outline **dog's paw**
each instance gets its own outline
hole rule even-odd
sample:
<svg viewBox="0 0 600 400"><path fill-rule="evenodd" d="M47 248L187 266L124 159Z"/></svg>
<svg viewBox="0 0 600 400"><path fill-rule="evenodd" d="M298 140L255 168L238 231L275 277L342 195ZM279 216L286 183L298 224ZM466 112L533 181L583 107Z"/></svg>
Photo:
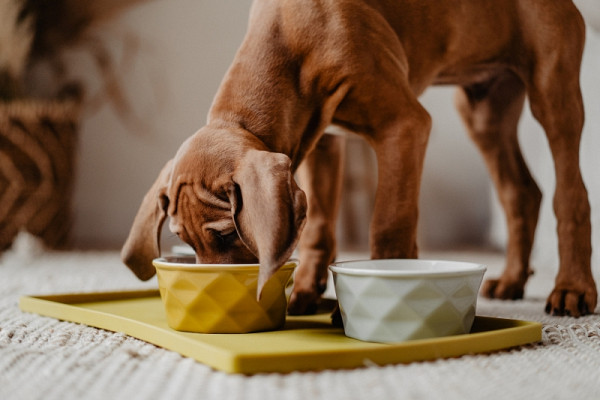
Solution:
<svg viewBox="0 0 600 400"><path fill-rule="evenodd" d="M565 316L579 317L593 313L596 307L597 297L596 286L592 285L584 288L562 288L557 286L551 293L547 301L545 311L549 314L556 316Z"/></svg>
<svg viewBox="0 0 600 400"><path fill-rule="evenodd" d="M293 290L289 300L288 309L288 314L293 315L308 315L315 314L319 306L322 294L325 292L327 285L327 278L320 280L315 279L311 276L307 278L299 274L297 274L295 278Z"/></svg>
<svg viewBox="0 0 600 400"><path fill-rule="evenodd" d="M318 306L318 301L320 298L320 294L315 291L304 292L294 291L290 297L287 311L289 315L311 315L316 313Z"/></svg>
<svg viewBox="0 0 600 400"><path fill-rule="evenodd" d="M487 298L509 300L515 300L522 299L524 294L524 284L520 282L509 281L501 278L497 279L489 279L484 282L481 289L481 294Z"/></svg>

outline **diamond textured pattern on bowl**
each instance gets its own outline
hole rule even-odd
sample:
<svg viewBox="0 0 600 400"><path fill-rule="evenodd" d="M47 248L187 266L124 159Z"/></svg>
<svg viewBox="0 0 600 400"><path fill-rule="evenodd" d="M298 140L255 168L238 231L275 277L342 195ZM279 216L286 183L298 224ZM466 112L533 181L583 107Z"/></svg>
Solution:
<svg viewBox="0 0 600 400"><path fill-rule="evenodd" d="M160 293L166 310L169 327L177 330L207 333L242 333L276 329L284 325L287 302L284 291L293 269L280 269L265 285L259 302L256 297L258 272L240 271L185 271L157 268Z"/></svg>
<svg viewBox="0 0 600 400"><path fill-rule="evenodd" d="M401 278L402 284L398 284L400 279L334 274L336 291L340 304L346 335L362 340L386 342L427 338L466 333L470 330L475 314L475 305L482 275L424 279L414 278Z"/></svg>

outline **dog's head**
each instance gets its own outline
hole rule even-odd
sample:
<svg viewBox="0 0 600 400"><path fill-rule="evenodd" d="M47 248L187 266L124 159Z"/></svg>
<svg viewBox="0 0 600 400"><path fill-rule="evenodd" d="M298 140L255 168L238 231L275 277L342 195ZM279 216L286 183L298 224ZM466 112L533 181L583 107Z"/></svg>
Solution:
<svg viewBox="0 0 600 400"><path fill-rule="evenodd" d="M295 182L291 168L291 161L286 155L267 151L263 144L254 138L206 129L198 132L183 144L174 159L168 162L143 200L121 254L124 262L140 279L148 279L156 273L151 261L160 255L160 232L166 217L170 218L169 229L193 248L198 263L248 263L260 261L259 291L271 275L289 259L299 237L306 215L306 198Z"/></svg>

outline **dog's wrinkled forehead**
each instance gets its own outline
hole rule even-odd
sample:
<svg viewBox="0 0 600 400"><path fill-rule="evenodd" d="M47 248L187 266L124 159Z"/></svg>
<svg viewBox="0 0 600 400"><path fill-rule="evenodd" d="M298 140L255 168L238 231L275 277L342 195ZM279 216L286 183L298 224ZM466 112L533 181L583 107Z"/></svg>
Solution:
<svg viewBox="0 0 600 400"><path fill-rule="evenodd" d="M231 206L229 202L226 198L222 198L216 195L210 190L206 188L203 184L192 179L185 179L188 178L184 175L175 179L169 186L167 192L169 199L168 215L172 216L176 215L181 208L200 209L210 213L221 214L225 212L229 213L231 210ZM209 211L214 209L214 213Z"/></svg>
<svg viewBox="0 0 600 400"><path fill-rule="evenodd" d="M174 215L178 206L179 198L183 193L187 194L188 201L194 204L200 201L204 207L231 210L227 194L227 189L231 179L231 173L233 166L228 163L226 158L219 152L215 152L215 144L203 137L195 135L185 141L178 151L174 159L173 170L165 193L169 200L169 215Z"/></svg>
<svg viewBox="0 0 600 400"><path fill-rule="evenodd" d="M234 224L231 213L231 207L228 201L221 199L199 184L180 178L170 185L170 193L167 214L170 218L169 225L170 231L178 236L184 241L193 247L195 251L206 251L206 242L210 237L209 232L230 232L235 230Z"/></svg>

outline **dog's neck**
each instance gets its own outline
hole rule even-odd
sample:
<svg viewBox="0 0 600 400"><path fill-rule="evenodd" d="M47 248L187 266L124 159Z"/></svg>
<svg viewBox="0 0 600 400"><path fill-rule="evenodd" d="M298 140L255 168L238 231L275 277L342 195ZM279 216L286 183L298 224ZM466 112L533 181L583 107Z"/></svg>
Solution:
<svg viewBox="0 0 600 400"><path fill-rule="evenodd" d="M295 166L303 158L300 149L306 148L304 141L316 141L316 132L308 132L314 110L307 101L293 88L291 80L287 77L269 71L275 69L276 65L254 65L238 58L225 79L216 96L208 118L208 125L237 128L245 130L260 140L271 151L285 154L291 158ZM274 84L265 82L273 79L278 81Z"/></svg>
<svg viewBox="0 0 600 400"><path fill-rule="evenodd" d="M249 32L241 46L214 99L208 118L208 125L233 126L246 130L263 142L269 151L282 153L290 157L294 170L318 140L329 121L323 121L322 111L325 99L318 93L313 82L301 82L302 55L293 51L277 33L282 29L277 18L262 13L260 24L250 24Z"/></svg>

